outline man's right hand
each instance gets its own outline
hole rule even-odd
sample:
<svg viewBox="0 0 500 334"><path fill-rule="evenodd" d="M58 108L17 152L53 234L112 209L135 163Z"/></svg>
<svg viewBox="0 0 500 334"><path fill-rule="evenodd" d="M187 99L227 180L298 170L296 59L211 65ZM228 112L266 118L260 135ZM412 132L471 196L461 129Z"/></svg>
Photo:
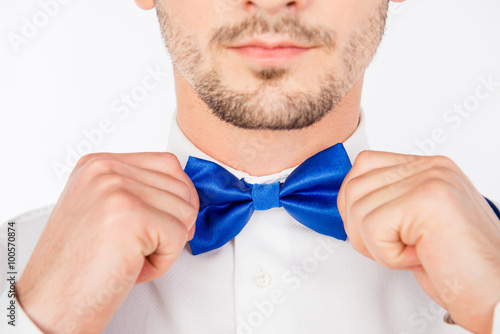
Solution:
<svg viewBox="0 0 500 334"><path fill-rule="evenodd" d="M199 208L199 201L196 189L174 155L169 153L129 153L125 154L97 153L82 157L71 174L64 190L54 208L24 271L16 285L17 298L25 311L42 331L49 333L99 333L106 327L113 315L135 284L156 279L169 270L185 245L193 237L195 223Z"/></svg>

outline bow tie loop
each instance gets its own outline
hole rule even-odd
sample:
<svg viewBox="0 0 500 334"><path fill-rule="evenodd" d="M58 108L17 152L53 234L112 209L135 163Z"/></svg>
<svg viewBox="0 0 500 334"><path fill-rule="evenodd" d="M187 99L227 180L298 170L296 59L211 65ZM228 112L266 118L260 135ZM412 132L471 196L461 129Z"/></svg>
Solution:
<svg viewBox="0 0 500 334"><path fill-rule="evenodd" d="M275 182L270 184L253 184L251 194L252 192L252 199L254 210L267 210L272 208L281 207L280 200L280 190L281 182Z"/></svg>

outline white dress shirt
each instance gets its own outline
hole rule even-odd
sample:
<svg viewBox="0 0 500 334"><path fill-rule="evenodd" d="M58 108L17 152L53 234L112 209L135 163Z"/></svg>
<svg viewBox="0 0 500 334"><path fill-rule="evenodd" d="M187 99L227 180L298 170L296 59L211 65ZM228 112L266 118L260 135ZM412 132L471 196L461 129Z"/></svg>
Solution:
<svg viewBox="0 0 500 334"><path fill-rule="evenodd" d="M263 211L256 211L240 234L221 248L196 256L192 255L187 244L171 269L163 276L153 281L136 285L115 314L103 333L115 334L138 333L236 333L240 334L263 333L470 333L457 325L449 325L443 321L444 310L435 303L424 293L411 272L387 269L375 262L357 253L349 243L319 234L298 223L281 207ZM218 163L240 179L244 178L246 182L266 184L285 180L295 167L272 175L255 177L221 164L201 151L188 140L178 127L174 113L170 131L167 151L175 153L184 168L189 155ZM14 218L17 226L17 279L24 268L53 207L49 206ZM17 304L16 327L7 326L6 310L8 286L5 277L0 284L3 333L41 333ZM364 128L363 115L359 127L351 137L343 143L352 163L361 150L369 149ZM0 228L0 251L2 275L7 273L6 235L7 227L4 223ZM496 309L494 334L500 334L500 302ZM450 282L448 297L459 294L461 287Z"/></svg>

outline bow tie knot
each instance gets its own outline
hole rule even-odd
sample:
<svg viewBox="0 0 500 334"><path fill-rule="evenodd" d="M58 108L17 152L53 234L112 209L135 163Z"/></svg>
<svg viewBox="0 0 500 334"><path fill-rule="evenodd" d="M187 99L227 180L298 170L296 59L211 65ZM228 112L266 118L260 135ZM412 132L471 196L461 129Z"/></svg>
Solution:
<svg viewBox="0 0 500 334"><path fill-rule="evenodd" d="M254 211L282 207L296 220L316 232L342 240L347 238L337 206L337 196L341 185L351 166L349 158L342 144L337 144L310 157L295 169L286 179L283 183L277 182L266 184L251 184L237 178L227 170L215 163L190 156L184 170L195 186L200 199L200 208L196 223L195 237L190 242L191 250L194 255L209 251L221 247L238 235L250 219Z"/></svg>
<svg viewBox="0 0 500 334"><path fill-rule="evenodd" d="M267 210L272 208L281 207L280 198L279 199L281 182L276 182L269 184L253 184L252 187L252 191L251 191L254 210Z"/></svg>

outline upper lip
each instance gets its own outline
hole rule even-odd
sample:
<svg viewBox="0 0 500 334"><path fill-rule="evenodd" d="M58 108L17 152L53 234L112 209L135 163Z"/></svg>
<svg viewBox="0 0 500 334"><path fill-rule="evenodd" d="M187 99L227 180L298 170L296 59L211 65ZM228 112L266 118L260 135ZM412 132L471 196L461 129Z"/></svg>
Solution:
<svg viewBox="0 0 500 334"><path fill-rule="evenodd" d="M234 45L230 46L231 48L252 47L260 47L269 49L281 47L288 47L303 48L305 49L315 47L313 46L300 44L289 40L284 39L274 40L253 39L248 41Z"/></svg>

